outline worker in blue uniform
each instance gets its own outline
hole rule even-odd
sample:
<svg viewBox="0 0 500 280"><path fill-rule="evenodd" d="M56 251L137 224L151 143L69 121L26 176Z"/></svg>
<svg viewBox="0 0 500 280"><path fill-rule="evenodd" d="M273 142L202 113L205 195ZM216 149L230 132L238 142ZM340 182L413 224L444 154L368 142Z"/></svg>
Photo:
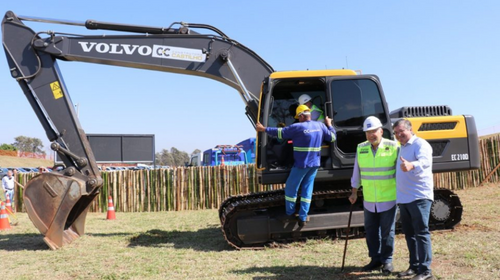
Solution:
<svg viewBox="0 0 500 280"><path fill-rule="evenodd" d="M307 222L307 217L311 202L314 182L320 163L320 156L322 141L333 142L336 140L336 133L331 123L332 121L329 117L325 117L325 123L314 121L311 120L311 109L305 105L301 105L297 107L295 117L299 122L286 127L264 127L259 121L256 125L257 131L266 133L279 139L291 139L293 143L294 166L293 166L286 182L285 191L285 200L286 214L291 217L295 214L295 206L299 187L302 187L300 202L300 209L298 215L298 223L302 228Z"/></svg>

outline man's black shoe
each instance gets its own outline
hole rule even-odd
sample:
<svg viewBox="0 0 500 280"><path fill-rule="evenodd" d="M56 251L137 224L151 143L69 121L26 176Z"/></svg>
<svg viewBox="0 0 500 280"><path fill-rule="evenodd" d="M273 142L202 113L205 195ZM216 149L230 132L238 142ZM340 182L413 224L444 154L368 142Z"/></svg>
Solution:
<svg viewBox="0 0 500 280"><path fill-rule="evenodd" d="M416 270L414 270L411 268L406 269L408 270L398 273L398 277L400 278L405 277L416 275Z"/></svg>
<svg viewBox="0 0 500 280"><path fill-rule="evenodd" d="M372 260L371 262L362 268L363 269L361 270L366 272L380 269L382 267L382 263L380 261L376 261Z"/></svg>
<svg viewBox="0 0 500 280"><path fill-rule="evenodd" d="M387 263L385 264L384 264L382 268L382 272L384 276L389 276L393 271L393 264L391 263Z"/></svg>
<svg viewBox="0 0 500 280"><path fill-rule="evenodd" d="M299 220L298 223L299 227L304 227L307 223L307 221L305 221Z"/></svg>
<svg viewBox="0 0 500 280"><path fill-rule="evenodd" d="M410 279L413 280L424 280L433 279L433 276L431 272L425 272L427 273L419 274L417 275Z"/></svg>

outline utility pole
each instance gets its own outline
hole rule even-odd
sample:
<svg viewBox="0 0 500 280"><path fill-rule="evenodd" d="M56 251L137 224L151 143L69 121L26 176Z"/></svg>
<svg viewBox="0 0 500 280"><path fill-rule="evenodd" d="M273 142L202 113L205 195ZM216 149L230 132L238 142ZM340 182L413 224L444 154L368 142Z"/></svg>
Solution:
<svg viewBox="0 0 500 280"><path fill-rule="evenodd" d="M76 109L77 117L79 117L79 103L78 103L74 105Z"/></svg>

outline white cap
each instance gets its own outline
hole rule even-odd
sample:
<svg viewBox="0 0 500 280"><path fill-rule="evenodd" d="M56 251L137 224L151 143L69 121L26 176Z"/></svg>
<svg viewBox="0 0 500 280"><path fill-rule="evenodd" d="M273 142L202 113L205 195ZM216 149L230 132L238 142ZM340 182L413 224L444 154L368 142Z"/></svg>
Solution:
<svg viewBox="0 0 500 280"><path fill-rule="evenodd" d="M370 116L366 118L363 124L363 130L364 132L374 130L379 128L382 127L382 124L379 119L373 116Z"/></svg>
<svg viewBox="0 0 500 280"><path fill-rule="evenodd" d="M302 105L306 103L311 100L311 97L307 94L302 94L299 98L298 100L300 105Z"/></svg>

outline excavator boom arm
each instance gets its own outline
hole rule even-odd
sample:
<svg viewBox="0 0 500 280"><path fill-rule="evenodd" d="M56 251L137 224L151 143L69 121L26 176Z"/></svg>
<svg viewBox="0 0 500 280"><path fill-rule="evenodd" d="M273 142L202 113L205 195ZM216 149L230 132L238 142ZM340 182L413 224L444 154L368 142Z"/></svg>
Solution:
<svg viewBox="0 0 500 280"><path fill-rule="evenodd" d="M58 20L49 20L31 17L19 17L9 10L5 15L2 21L3 44L12 76L17 80L52 143L51 148L56 151L66 167L63 171L39 175L27 184L24 194L28 214L37 228L46 236L45 241L51 248L56 249L72 241L83 233L85 215L90 204L102 185L102 181L95 159L84 131L79 122L70 97L57 64L57 60L86 62L161 71L206 77L224 83L238 90L246 107L246 113L252 123L256 123L261 82L273 71L272 67L250 49L229 38L217 28L201 24L191 24L191 27L211 30L214 34L204 35L189 29L190 24L176 23L167 28L127 25L89 21L82 23ZM133 34L98 36L64 34L50 31L36 32L24 24L25 20L83 26L89 29L102 29L143 34ZM176 24L182 25L177 29L171 27Z"/></svg>

